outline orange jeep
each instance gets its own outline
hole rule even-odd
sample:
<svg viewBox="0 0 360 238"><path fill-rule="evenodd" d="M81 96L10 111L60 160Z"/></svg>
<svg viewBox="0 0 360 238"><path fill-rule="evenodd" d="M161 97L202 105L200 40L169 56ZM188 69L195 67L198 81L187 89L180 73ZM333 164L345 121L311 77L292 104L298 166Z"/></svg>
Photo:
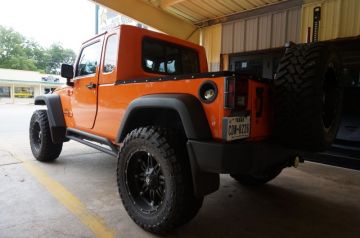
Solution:
<svg viewBox="0 0 360 238"><path fill-rule="evenodd" d="M341 62L331 47L322 44L288 45L279 66L277 75L273 81L268 81L248 75L240 75L235 72L209 72L204 47L166 35L130 26L123 25L95 37L85 42L74 66L62 64L61 73L67 80L67 86L56 89L53 93L36 97L35 105L47 105L47 110L35 110L30 123L30 144L34 157L40 161L53 161L60 155L64 141L74 140L118 158L117 179L119 192L125 208L132 219L142 228L155 233L164 233L187 222L195 216L202 205L204 196L219 189L219 173L229 174L243 184L256 185L265 183L276 177L285 167L296 165L301 160L299 150L322 150L333 141L339 122L342 88L341 79Z"/></svg>

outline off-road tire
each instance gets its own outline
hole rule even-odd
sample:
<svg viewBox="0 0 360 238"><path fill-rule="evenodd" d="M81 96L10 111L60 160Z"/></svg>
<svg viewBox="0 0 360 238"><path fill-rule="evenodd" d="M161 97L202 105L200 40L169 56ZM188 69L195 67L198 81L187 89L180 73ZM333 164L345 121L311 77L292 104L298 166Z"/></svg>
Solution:
<svg viewBox="0 0 360 238"><path fill-rule="evenodd" d="M181 139L181 135L174 133L172 129L168 129L153 127L143 127L134 130L129 133L124 140L118 159L117 180L119 193L125 208L134 222L147 231L157 234L165 234L191 220L198 212L202 205L203 198L195 198L193 190L191 172L185 145ZM147 153L160 165L165 184L165 191L163 199L161 203L155 211L145 213L145 209L141 211L141 196L136 196L135 189L131 188L130 174L132 174L130 168L132 157L143 151Z"/></svg>
<svg viewBox="0 0 360 238"><path fill-rule="evenodd" d="M274 105L275 119L275 133L282 143L290 147L295 148L313 151L321 151L327 148L331 144L335 137L339 126L342 103L343 86L342 79L342 65L341 60L335 49L326 44L318 43L290 46L287 50L280 62L274 82L274 91L275 101Z"/></svg>
<svg viewBox="0 0 360 238"><path fill-rule="evenodd" d="M261 174L252 175L248 174L230 174L230 176L243 185L248 186L259 186L265 184L270 181L274 179L281 173L282 169L277 168L268 171Z"/></svg>
<svg viewBox="0 0 360 238"><path fill-rule="evenodd" d="M55 144L52 141L50 129L48 120L47 111L45 110L36 110L33 114L31 118L29 131L30 145L33 156L38 160L44 162L49 162L54 160L58 158L60 154L62 149L63 143Z"/></svg>

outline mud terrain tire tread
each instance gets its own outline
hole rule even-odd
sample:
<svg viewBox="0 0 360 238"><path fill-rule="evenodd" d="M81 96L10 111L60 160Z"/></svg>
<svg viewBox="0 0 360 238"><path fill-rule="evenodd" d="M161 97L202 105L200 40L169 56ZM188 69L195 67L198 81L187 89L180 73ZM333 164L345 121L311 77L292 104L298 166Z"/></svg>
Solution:
<svg viewBox="0 0 360 238"><path fill-rule="evenodd" d="M47 110L36 110L33 114L31 118L29 132L30 142L30 146L33 154L36 159L43 162L48 162L53 161L58 158L62 150L63 143L55 144L52 141L50 129L48 119ZM35 146L37 142L35 141L33 136L35 132L35 126L37 123L40 128L41 134L41 141L40 145Z"/></svg>
<svg viewBox="0 0 360 238"><path fill-rule="evenodd" d="M286 49L286 52L280 62L274 82L274 92L275 100L274 104L275 120L275 133L283 144L293 148L302 149L313 151L321 151L327 148L332 142L336 135L340 120L340 116L342 100L342 93L343 89L341 80L342 74L342 66L340 58L335 49L326 44L316 43L306 44L296 45ZM325 77L329 65L332 65L337 84L334 90L334 97L338 100L334 110L337 110L336 114L331 125L325 131L322 115L324 106L322 103L323 97Z"/></svg>
<svg viewBox="0 0 360 238"><path fill-rule="evenodd" d="M134 222L147 231L157 234L165 234L184 224L193 218L198 212L202 205L203 198L195 198L193 191L190 168L186 153L185 144L180 144L179 135L170 129L149 126L135 129L128 134L124 140L123 145L119 154L118 159L117 180L120 196L126 210ZM125 163L129 158L129 153L138 147L139 143L147 148L155 149L161 156L158 162L163 170L168 170L166 174L171 174L171 178L166 178L166 184L172 186L167 186L167 191L164 200L163 209L159 209L156 214L150 217L143 214L134 206L126 187L123 176L125 172Z"/></svg>

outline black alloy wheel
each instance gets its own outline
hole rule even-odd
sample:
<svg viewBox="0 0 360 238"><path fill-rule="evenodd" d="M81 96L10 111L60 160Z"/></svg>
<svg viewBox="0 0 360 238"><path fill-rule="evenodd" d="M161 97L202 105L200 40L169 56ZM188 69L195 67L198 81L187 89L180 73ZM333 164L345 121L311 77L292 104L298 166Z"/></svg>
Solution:
<svg viewBox="0 0 360 238"><path fill-rule="evenodd" d="M156 212L162 204L163 202L166 187L165 184L165 179L160 165L154 158L151 154L145 151L135 151L132 155L126 164L125 177L127 188L129 192L130 197L135 205L143 212L148 214Z"/></svg>

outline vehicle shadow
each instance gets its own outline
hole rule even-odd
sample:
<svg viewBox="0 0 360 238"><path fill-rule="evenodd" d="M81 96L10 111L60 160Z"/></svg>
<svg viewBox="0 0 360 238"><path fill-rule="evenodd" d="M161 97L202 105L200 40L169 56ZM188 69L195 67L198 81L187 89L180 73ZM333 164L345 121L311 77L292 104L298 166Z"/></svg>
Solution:
<svg viewBox="0 0 360 238"><path fill-rule="evenodd" d="M177 230L173 235L175 237L287 237L359 237L360 231L360 206L355 207L326 199L326 194L315 196L305 191L294 191L275 184L270 184L257 188L248 188L240 185L235 181L227 180L221 187L218 192L209 196L205 199L204 205L196 218L185 226Z"/></svg>
<svg viewBox="0 0 360 238"><path fill-rule="evenodd" d="M283 173L273 181L266 185L258 187L249 187L243 186L228 176L221 176L221 185L219 191L205 197L204 204L199 213L192 221L176 230L167 237L204 237L208 238L217 237L277 237L328 237L359 237L360 231L360 203L356 203L360 200L360 189L356 183L350 183L346 180L326 180L324 175L314 175L315 171L310 167L295 173L296 170ZM72 174L77 174L76 178L72 178L79 184L98 184L90 190L96 201L106 191L106 201L110 204L120 204L116 190L115 172L116 164L116 159L100 153L93 155L91 151L87 153L65 156L53 163L49 169L58 170L63 173L65 167ZM131 230L133 235L141 235L141 237L157 237L144 231L133 223L123 210L119 217L119 209L111 216L115 224L122 223L116 228L121 235L126 227ZM126 222L117 220L124 216ZM89 179L89 171L93 175Z"/></svg>

